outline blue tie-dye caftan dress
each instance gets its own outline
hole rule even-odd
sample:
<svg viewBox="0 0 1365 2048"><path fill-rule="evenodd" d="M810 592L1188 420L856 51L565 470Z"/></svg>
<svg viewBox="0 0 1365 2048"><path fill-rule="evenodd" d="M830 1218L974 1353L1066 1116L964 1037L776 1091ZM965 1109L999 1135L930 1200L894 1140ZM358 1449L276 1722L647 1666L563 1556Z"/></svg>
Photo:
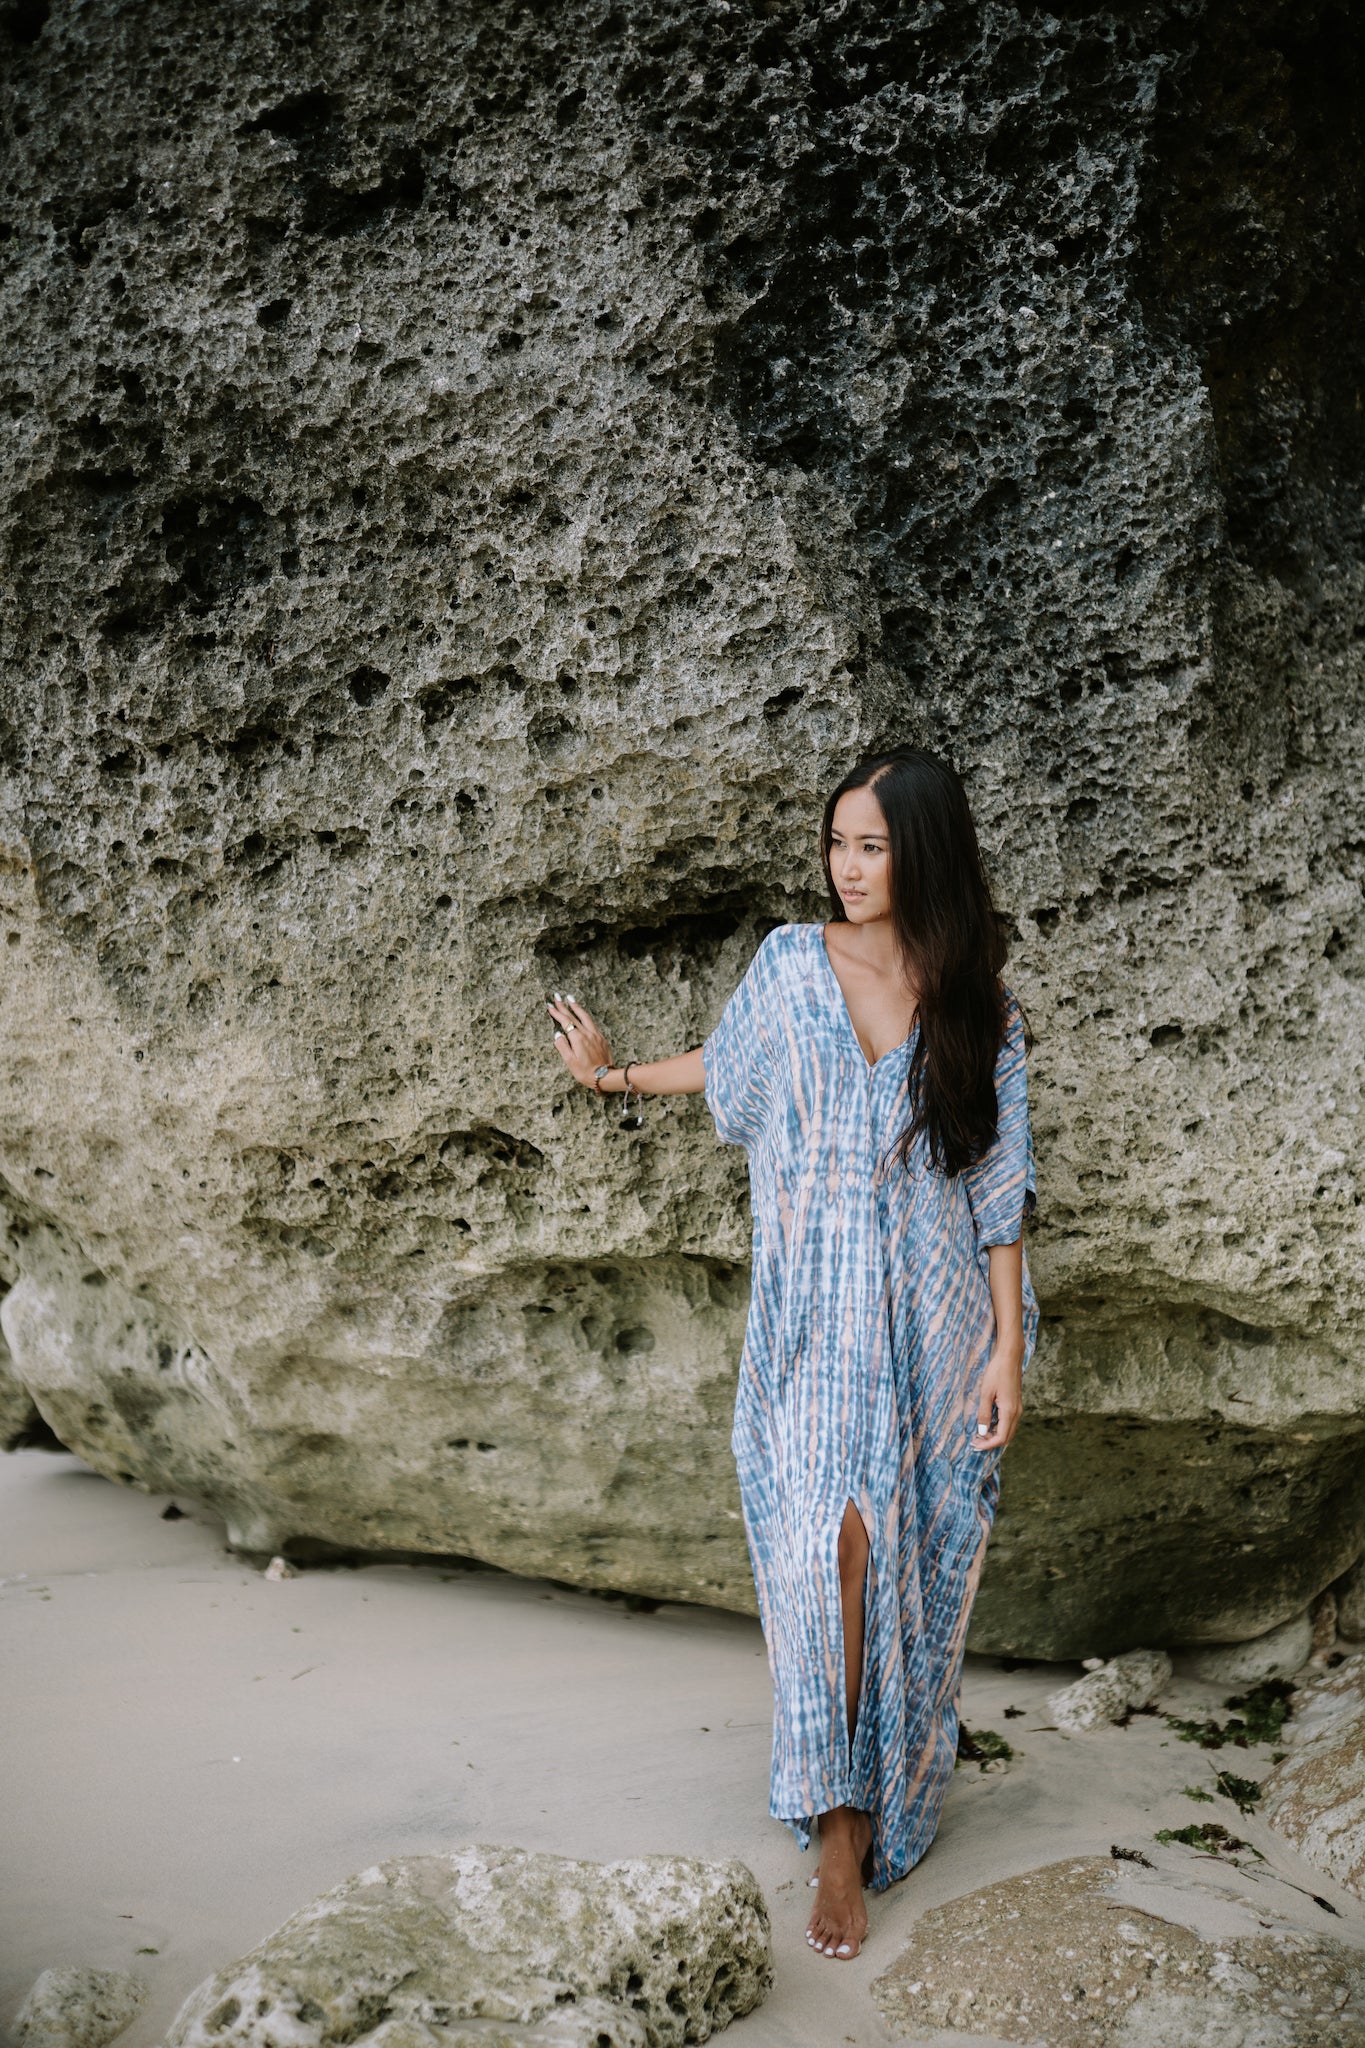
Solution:
<svg viewBox="0 0 1365 2048"><path fill-rule="evenodd" d="M874 1823L874 1889L903 1877L931 1844L955 1759L964 1639L998 1495L1000 1452L973 1449L980 1384L995 1339L987 1247L1017 1241L1035 1194L1021 1015L1013 999L996 1073L998 1139L973 1170L952 1178L930 1167L921 1137L908 1172L888 1156L907 1119L906 1075L913 1035L870 1066L859 1043L818 924L786 924L768 934L703 1047L706 1099L721 1139L747 1150L753 1213L753 1274L732 1441L776 1701L770 1808L807 1846L814 1815L845 1804L868 1811ZM859 1509L870 1538L862 1692L851 1756L848 1739L838 1541L847 1502ZM1025 1362L1035 1345L1039 1312L1024 1260Z"/></svg>

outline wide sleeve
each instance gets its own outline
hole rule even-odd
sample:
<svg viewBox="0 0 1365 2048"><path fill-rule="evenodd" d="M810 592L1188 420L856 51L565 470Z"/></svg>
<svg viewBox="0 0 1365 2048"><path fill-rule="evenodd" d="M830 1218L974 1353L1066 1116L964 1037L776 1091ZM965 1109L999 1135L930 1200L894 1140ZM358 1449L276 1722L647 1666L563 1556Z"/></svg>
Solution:
<svg viewBox="0 0 1365 2048"><path fill-rule="evenodd" d="M765 1126L772 1093L774 1006L772 1001L775 933L769 933L761 943L744 976L728 1000L716 1026L703 1042L704 1096L722 1142L748 1147L757 1142Z"/></svg>
<svg viewBox="0 0 1365 2048"><path fill-rule="evenodd" d="M1017 1000L1007 990L1007 1029L996 1064L997 1136L980 1160L967 1170L965 1177L979 1243L984 1246L1013 1244L1021 1236L1024 1219L1033 1214L1036 1204L1036 1177L1027 1091L1023 1015Z"/></svg>

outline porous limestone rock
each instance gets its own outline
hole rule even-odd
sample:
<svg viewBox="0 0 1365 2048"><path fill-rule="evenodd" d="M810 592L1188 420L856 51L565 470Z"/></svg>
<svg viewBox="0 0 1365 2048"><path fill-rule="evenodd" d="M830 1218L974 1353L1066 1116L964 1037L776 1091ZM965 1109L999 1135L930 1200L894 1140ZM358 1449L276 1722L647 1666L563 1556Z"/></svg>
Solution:
<svg viewBox="0 0 1365 2048"><path fill-rule="evenodd" d="M702 2041L763 2001L771 1981L768 1916L761 1892L745 1865L657 1855L603 1865L500 1847L478 1846L442 1855L390 1859L328 1891L189 1996L170 2027L166 2048L264 2048L285 2038L296 2048L323 2048L338 2041L387 2048L602 2048L676 2048Z"/></svg>
<svg viewBox="0 0 1365 2048"><path fill-rule="evenodd" d="M1313 1646L1313 1622L1307 1611L1274 1629L1245 1642L1202 1647L1183 1656L1181 1669L1200 1682L1228 1687L1253 1686L1267 1679L1291 1677L1308 1662Z"/></svg>
<svg viewBox="0 0 1365 2048"><path fill-rule="evenodd" d="M1046 1319L973 1624L973 1644L1059 1658L1156 1641L1241 1641L1293 1616L1365 1549L1364 1207L1359 1202L1365 768L1359 182L1361 20L1325 0L1196 0L1177 6L579 0L537 11L499 0L21 3L0 10L0 556L0 1174L14 1282L0 1312L20 1380L62 1440L111 1477L207 1499L249 1551L303 1542L465 1553L583 1583L745 1606L753 1599L727 1442L750 1248L744 1168L696 1100L650 1105L637 1133L564 1077L540 999L553 986L586 1000L624 1058L697 1045L772 923L824 915L814 835L823 792L863 744L905 738L944 747L965 772L1030 1017L1041 1207L1030 1249Z"/></svg>
<svg viewBox="0 0 1365 2048"><path fill-rule="evenodd" d="M140 1978L106 1969L65 1966L42 1971L30 1989L12 2023L11 2036L15 2048L102 2048L128 2028L144 2003L147 1988Z"/></svg>
<svg viewBox="0 0 1365 2048"><path fill-rule="evenodd" d="M1119 1722L1130 1712L1150 1704L1171 1680L1173 1668L1169 1657L1161 1651L1137 1650L1123 1654L1088 1671L1081 1679L1047 1697L1046 1706L1057 1727L1067 1732L1078 1732Z"/></svg>
<svg viewBox="0 0 1365 2048"><path fill-rule="evenodd" d="M1091 1857L1056 1862L934 1907L918 1918L908 1947L872 1985L873 1996L896 2037L922 2041L936 2029L1044 2048L1356 2048L1365 2027L1365 1952L1329 1937L1288 1930L1272 1938L1204 1939L1188 1928L1113 1898L1117 1866L1109 1858Z"/></svg>
<svg viewBox="0 0 1365 2048"><path fill-rule="evenodd" d="M1309 1860L1365 1900L1365 1653L1360 1653L1296 1689L1281 1740L1289 1754L1264 1779L1263 1816Z"/></svg>

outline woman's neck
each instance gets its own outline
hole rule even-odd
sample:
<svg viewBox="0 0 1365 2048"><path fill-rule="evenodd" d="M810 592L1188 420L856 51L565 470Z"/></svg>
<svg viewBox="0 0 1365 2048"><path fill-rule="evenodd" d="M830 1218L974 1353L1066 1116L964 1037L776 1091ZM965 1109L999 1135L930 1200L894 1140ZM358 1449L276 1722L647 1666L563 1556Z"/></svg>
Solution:
<svg viewBox="0 0 1365 2048"><path fill-rule="evenodd" d="M889 914L855 924L850 920L833 920L824 927L824 933L833 934L833 947L853 968L902 987L913 1003L917 1002L917 988L899 947L892 918Z"/></svg>
<svg viewBox="0 0 1365 2048"><path fill-rule="evenodd" d="M889 913L880 917L854 922L848 919L831 921L826 930L835 934L835 944L871 968L887 972L893 971L898 964L899 952L892 920Z"/></svg>

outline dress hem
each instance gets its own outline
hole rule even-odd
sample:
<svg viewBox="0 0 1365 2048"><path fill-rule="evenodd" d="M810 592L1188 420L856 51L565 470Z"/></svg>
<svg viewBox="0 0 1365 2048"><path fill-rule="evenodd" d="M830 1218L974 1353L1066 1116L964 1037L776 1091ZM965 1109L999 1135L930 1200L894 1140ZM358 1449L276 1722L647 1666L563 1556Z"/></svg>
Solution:
<svg viewBox="0 0 1365 2048"><path fill-rule="evenodd" d="M888 1858L879 1855L874 1822L873 1869L871 1881L865 1889L878 1893L903 1880L919 1863L932 1845L932 1838L918 1847L909 1847L900 1857ZM809 1850L813 1842L812 1823L816 1816L786 1817L774 1814L795 1836L802 1852Z"/></svg>

